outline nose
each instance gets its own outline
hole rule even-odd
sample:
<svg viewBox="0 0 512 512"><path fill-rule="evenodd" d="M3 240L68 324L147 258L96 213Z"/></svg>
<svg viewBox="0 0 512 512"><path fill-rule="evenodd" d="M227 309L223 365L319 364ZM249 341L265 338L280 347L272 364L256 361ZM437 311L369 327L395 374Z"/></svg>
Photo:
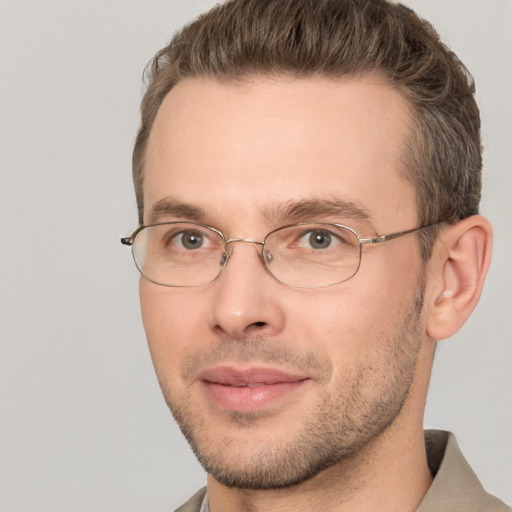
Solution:
<svg viewBox="0 0 512 512"><path fill-rule="evenodd" d="M266 269L261 258L260 243L242 239L235 239L231 242L243 242L228 244L229 253L222 272L213 284L215 290L210 321L211 327L216 331L234 339L242 339L250 335L274 335L280 332L284 326L285 316L282 300L282 294L285 286L274 279Z"/></svg>

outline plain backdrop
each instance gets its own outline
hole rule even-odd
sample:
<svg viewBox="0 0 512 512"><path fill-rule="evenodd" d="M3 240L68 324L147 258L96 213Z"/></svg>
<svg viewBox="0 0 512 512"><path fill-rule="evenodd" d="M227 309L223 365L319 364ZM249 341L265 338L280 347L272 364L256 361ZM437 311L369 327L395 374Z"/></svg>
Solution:
<svg viewBox="0 0 512 512"><path fill-rule="evenodd" d="M131 177L131 150L138 122L142 68L178 27L215 3L209 0L0 0L0 307L0 511L7 512L171 511L206 480L166 409L151 364L138 311L138 277L128 249L119 245L119 236L130 234L137 224ZM488 490L512 504L512 236L512 180L511 176L512 116L512 2L508 0L411 0L407 3L432 22L475 75L482 114L485 151L485 172L482 211L495 226L494 260L480 305L457 337L440 343L426 414L425 425L454 431L465 454Z"/></svg>

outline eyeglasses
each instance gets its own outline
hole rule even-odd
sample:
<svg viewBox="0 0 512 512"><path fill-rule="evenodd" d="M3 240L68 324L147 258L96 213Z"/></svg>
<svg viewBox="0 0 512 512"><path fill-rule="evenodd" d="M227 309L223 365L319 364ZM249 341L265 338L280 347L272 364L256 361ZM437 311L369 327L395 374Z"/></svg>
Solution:
<svg viewBox="0 0 512 512"><path fill-rule="evenodd" d="M133 258L140 273L151 282L168 287L196 287L206 285L214 281L228 262L234 243L249 243L261 246L261 261L276 280L293 287L316 288L331 286L348 280L356 274L360 266L363 245L382 243L432 226L433 224L372 238L363 238L353 229L345 225L333 223L300 223L281 227L272 231L261 241L244 238L226 238L222 232L210 226L191 222L169 222L140 227L129 237L121 238L121 243L132 247Z"/></svg>

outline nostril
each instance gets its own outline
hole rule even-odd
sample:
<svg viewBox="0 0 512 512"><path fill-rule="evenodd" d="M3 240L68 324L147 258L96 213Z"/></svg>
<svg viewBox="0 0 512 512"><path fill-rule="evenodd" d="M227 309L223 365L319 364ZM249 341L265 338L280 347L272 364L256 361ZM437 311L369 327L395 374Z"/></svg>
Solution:
<svg viewBox="0 0 512 512"><path fill-rule="evenodd" d="M259 321L260 322L255 322L252 324L251 325L255 327L263 327L267 324L265 322Z"/></svg>

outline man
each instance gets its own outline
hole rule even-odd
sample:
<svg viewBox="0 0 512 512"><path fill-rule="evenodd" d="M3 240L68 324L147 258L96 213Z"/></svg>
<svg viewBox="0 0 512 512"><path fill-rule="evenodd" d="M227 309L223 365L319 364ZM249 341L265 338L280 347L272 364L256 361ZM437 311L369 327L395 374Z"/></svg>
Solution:
<svg viewBox="0 0 512 512"><path fill-rule="evenodd" d="M459 451L453 435L443 432L423 432L423 415L436 341L452 336L468 318L479 299L490 259L492 231L488 222L478 214L481 182L480 124L472 80L460 61L441 43L432 28L405 7L380 0L235 0L218 6L182 30L152 61L133 160L140 226L124 243L131 245L141 275L140 290L142 315L155 368L166 400L181 429L208 474L208 485L179 510L187 511L294 510L350 511L511 510L484 491Z"/></svg>

